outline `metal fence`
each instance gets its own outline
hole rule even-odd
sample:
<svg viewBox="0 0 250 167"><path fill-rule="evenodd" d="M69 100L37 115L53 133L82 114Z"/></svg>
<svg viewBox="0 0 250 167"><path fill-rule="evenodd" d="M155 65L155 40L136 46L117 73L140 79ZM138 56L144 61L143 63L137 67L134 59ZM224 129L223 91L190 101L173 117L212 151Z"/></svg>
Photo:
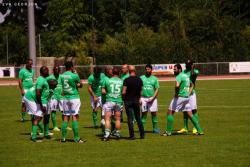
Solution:
<svg viewBox="0 0 250 167"><path fill-rule="evenodd" d="M195 66L200 71L200 75L205 75L209 76L213 75L217 76L224 75L229 75L250 74L250 73L229 73L229 62L212 62L210 63L196 63ZM75 66L75 68L77 72L81 79L87 79L89 75L90 75L92 71L94 66ZM137 72L138 75L141 75L145 73L145 65L141 64L143 65L135 65ZM20 70L22 67L15 67L15 76L18 77L18 74ZM39 76L39 68L41 67L34 67L34 68L36 71L36 76ZM107 65L98 65L102 70L104 72ZM165 75L161 75L157 77L171 77L173 76ZM62 72L64 72L65 71L64 66L60 66ZM123 65L112 65L121 69L121 66ZM51 73L53 68L52 66L49 66L50 72Z"/></svg>

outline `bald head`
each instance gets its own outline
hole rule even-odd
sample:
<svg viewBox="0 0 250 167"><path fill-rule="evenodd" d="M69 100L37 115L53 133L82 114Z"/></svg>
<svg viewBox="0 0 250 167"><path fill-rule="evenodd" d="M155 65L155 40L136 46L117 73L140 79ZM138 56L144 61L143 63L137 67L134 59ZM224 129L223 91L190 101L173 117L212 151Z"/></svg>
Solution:
<svg viewBox="0 0 250 167"><path fill-rule="evenodd" d="M123 65L122 66L122 72L123 74L127 74L129 70L128 67L128 66L129 65L125 64Z"/></svg>
<svg viewBox="0 0 250 167"><path fill-rule="evenodd" d="M128 67L130 75L135 75L136 71L135 66L133 65L129 65L129 69Z"/></svg>
<svg viewBox="0 0 250 167"><path fill-rule="evenodd" d="M113 71L113 66L108 65L108 67L107 65L105 70L106 76L111 77L113 76L112 69Z"/></svg>
<svg viewBox="0 0 250 167"><path fill-rule="evenodd" d="M49 74L49 70L47 66L42 66L40 69L40 75L44 77L47 77Z"/></svg>

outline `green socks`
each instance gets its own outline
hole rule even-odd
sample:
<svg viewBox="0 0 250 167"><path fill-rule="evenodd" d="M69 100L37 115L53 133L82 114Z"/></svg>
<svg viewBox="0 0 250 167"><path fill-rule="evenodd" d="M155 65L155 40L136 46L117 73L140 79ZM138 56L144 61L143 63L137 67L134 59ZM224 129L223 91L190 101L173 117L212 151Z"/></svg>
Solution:
<svg viewBox="0 0 250 167"><path fill-rule="evenodd" d="M72 127L74 135L74 141L76 141L76 142L80 139L78 131L78 122L76 121L72 121Z"/></svg>
<svg viewBox="0 0 250 167"><path fill-rule="evenodd" d="M188 130L188 116L187 112L183 112L184 128L187 130Z"/></svg>
<svg viewBox="0 0 250 167"><path fill-rule="evenodd" d="M38 128L39 128L41 133L44 133L44 126L42 121L38 121L40 122L36 125L37 127ZM32 126L33 128L33 120L35 119L34 116L35 115L29 115L31 116L31 120Z"/></svg>
<svg viewBox="0 0 250 167"><path fill-rule="evenodd" d="M74 141L77 141L75 142L79 141L80 137L79 138L78 127L78 122L76 121L72 121L72 127L74 135ZM63 140L66 139L67 132L68 122L64 121L62 123L62 130L61 128L62 132L62 138Z"/></svg>
<svg viewBox="0 0 250 167"><path fill-rule="evenodd" d="M153 130L158 130L158 120L156 115L152 115L151 120L152 118L152 122ZM147 120L147 115L142 115L142 117L141 118L144 129L145 129L146 124Z"/></svg>
<svg viewBox="0 0 250 167"><path fill-rule="evenodd" d="M36 125L32 125L32 133L31 138L32 140L36 140L37 138L37 132L38 126Z"/></svg>
<svg viewBox="0 0 250 167"><path fill-rule="evenodd" d="M167 133L171 133L170 134L172 133L174 118L173 115L168 115L167 118L167 125L166 129Z"/></svg>
<svg viewBox="0 0 250 167"><path fill-rule="evenodd" d="M141 118L144 129L145 129L145 125L147 120L147 115L142 115L142 117Z"/></svg>
<svg viewBox="0 0 250 167"><path fill-rule="evenodd" d="M68 122L64 121L62 123L62 139L66 139L67 132Z"/></svg>
<svg viewBox="0 0 250 167"><path fill-rule="evenodd" d="M197 129L198 133L201 133L202 131L201 127L199 125L197 118L193 115L192 114L191 120L195 128Z"/></svg>
<svg viewBox="0 0 250 167"><path fill-rule="evenodd" d="M197 112L196 112L192 114L194 115L192 116L195 116L196 120L197 118L198 124L199 122L199 117Z"/></svg>
<svg viewBox="0 0 250 167"><path fill-rule="evenodd" d="M44 126L42 121L40 121L37 126L39 127L37 128L39 128L41 133L44 133Z"/></svg>
<svg viewBox="0 0 250 167"><path fill-rule="evenodd" d="M50 115L44 115L44 136L48 136L49 134L49 123Z"/></svg>
<svg viewBox="0 0 250 167"><path fill-rule="evenodd" d="M92 112L92 116L94 127L98 126L98 123L97 112Z"/></svg>
<svg viewBox="0 0 250 167"><path fill-rule="evenodd" d="M51 118L53 126L53 128L57 127L56 116L56 112L54 110L51 114Z"/></svg>
<svg viewBox="0 0 250 167"><path fill-rule="evenodd" d="M153 130L158 130L158 122L157 115L152 115L152 120Z"/></svg>

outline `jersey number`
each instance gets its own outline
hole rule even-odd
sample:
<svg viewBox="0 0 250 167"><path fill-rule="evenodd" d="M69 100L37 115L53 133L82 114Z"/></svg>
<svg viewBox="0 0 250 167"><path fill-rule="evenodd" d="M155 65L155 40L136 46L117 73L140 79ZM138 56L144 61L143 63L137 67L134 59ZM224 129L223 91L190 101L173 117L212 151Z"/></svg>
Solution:
<svg viewBox="0 0 250 167"><path fill-rule="evenodd" d="M68 80L64 80L64 87L65 91L69 92L73 89L71 88L70 87L70 86L68 82Z"/></svg>
<svg viewBox="0 0 250 167"><path fill-rule="evenodd" d="M120 93L121 89L120 90L120 85L116 85L112 84L110 85L111 87L111 92L116 94Z"/></svg>

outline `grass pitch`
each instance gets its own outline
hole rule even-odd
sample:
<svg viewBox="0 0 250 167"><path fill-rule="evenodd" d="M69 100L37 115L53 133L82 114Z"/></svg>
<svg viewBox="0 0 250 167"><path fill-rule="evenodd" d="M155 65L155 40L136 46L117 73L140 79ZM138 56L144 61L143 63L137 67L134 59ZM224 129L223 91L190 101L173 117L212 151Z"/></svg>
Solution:
<svg viewBox="0 0 250 167"><path fill-rule="evenodd" d="M250 102L249 98L250 92L250 80L221 80L219 81L197 81L198 110L200 118L200 123L205 132L205 136L193 136L191 133L187 135L175 135L168 137L164 137L157 135L151 133L151 117L149 114L146 130L146 139L142 140L138 139L131 141L124 138L118 141L114 140L107 142L101 141L99 135L101 130L92 128L92 122L89 98L85 84L81 91L82 104L79 125L79 132L81 137L87 139L87 142L83 144L77 144L72 142L60 143L60 132L54 133L54 140L48 140L44 139L42 143L34 143L30 141L31 122L20 123L20 94L17 87L0 87L0 166L23 166L27 167L54 166L111 166L119 167L172 166L181 166L185 167L198 166L238 166L243 167L250 166ZM174 82L161 82L160 84L158 121L161 132L165 131L166 121L166 111L174 92ZM182 129L182 113L175 113L174 130ZM127 123L122 123L122 136L128 137ZM57 115L59 128L61 124L61 116L59 112ZM68 130L68 139L72 138L72 132ZM191 122L189 129L192 129ZM135 136L139 137L138 132Z"/></svg>

